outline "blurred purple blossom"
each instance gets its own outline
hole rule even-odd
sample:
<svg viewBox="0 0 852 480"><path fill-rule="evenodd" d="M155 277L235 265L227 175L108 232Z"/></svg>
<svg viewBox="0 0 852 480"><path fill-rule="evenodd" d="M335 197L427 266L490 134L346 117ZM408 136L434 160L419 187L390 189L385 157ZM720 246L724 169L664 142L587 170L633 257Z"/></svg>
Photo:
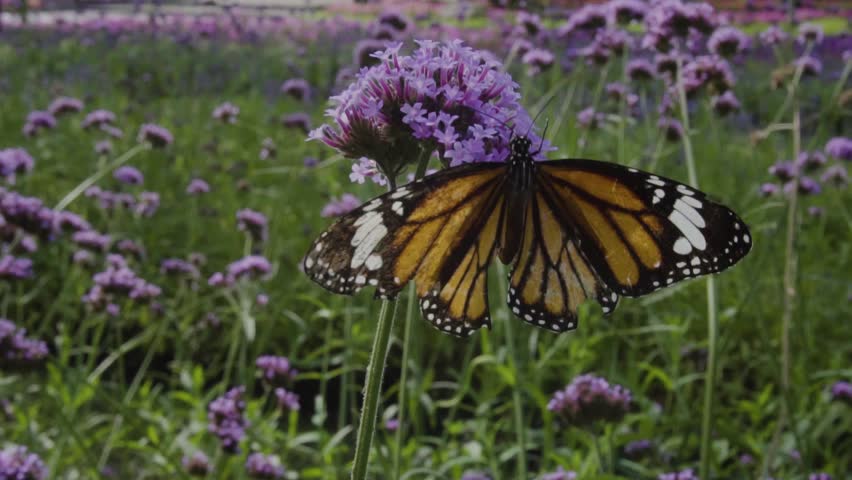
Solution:
<svg viewBox="0 0 852 480"><path fill-rule="evenodd" d="M525 53L522 58L522 63L528 66L527 73L531 76L537 75L542 72L548 70L554 64L554 55L548 50L537 48Z"/></svg>
<svg viewBox="0 0 852 480"><path fill-rule="evenodd" d="M102 155L107 155L113 151L113 147L112 143L108 140L104 140L96 143L94 149L97 154Z"/></svg>
<svg viewBox="0 0 852 480"><path fill-rule="evenodd" d="M193 178L189 183L186 189L186 193L192 195L198 195L210 192L210 187L208 183L202 179L198 178Z"/></svg>
<svg viewBox="0 0 852 480"><path fill-rule="evenodd" d="M352 164L352 170L349 176L351 182L363 184L367 178L379 185L383 186L387 184L387 179L381 172L376 162L365 157L361 157L357 162Z"/></svg>
<svg viewBox="0 0 852 480"><path fill-rule="evenodd" d="M84 266L92 266L94 263L95 257L90 251L86 250L78 250L73 253L72 258L72 262L77 265Z"/></svg>
<svg viewBox="0 0 852 480"><path fill-rule="evenodd" d="M607 3L609 18L609 24L627 24L633 21L643 21L648 7L643 1L635 0L612 0Z"/></svg>
<svg viewBox="0 0 852 480"><path fill-rule="evenodd" d="M300 409L299 396L293 392L289 391L282 387L279 387L274 390L278 408L283 411L297 411Z"/></svg>
<svg viewBox="0 0 852 480"><path fill-rule="evenodd" d="M845 381L838 381L833 384L830 391L832 400L839 401L847 403L852 404L852 383Z"/></svg>
<svg viewBox="0 0 852 480"><path fill-rule="evenodd" d="M797 41L802 44L810 43L817 45L823 41L824 35L823 28L819 24L813 23L804 23L798 26L798 34Z"/></svg>
<svg viewBox="0 0 852 480"><path fill-rule="evenodd" d="M605 27L608 21L608 14L606 5L596 5L586 5L580 8L571 14L566 23L559 27L557 31L557 36L565 36L579 30L593 31Z"/></svg>
<svg viewBox="0 0 852 480"><path fill-rule="evenodd" d="M711 103L715 112L721 115L726 115L739 110L741 106L739 101L731 90L729 90L721 95L713 97Z"/></svg>
<svg viewBox="0 0 852 480"><path fill-rule="evenodd" d="M776 194L780 191L780 187L776 184L770 183L765 183L760 186L759 192L760 191L761 196L766 197L771 196Z"/></svg>
<svg viewBox="0 0 852 480"><path fill-rule="evenodd" d="M539 15L520 10L516 16L515 21L525 35L532 37L536 37L540 33L545 30L545 28Z"/></svg>
<svg viewBox="0 0 852 480"><path fill-rule="evenodd" d="M146 123L141 126L137 137L139 142L149 142L153 147L162 148L174 143L174 137L168 129L159 125L150 123Z"/></svg>
<svg viewBox="0 0 852 480"><path fill-rule="evenodd" d="M560 414L568 420L571 424L584 425L592 424L599 421L620 421L632 406L632 396L630 391L619 385L611 385L605 379L589 374L577 376L565 389L557 391L548 403L548 410Z"/></svg>
<svg viewBox="0 0 852 480"><path fill-rule="evenodd" d="M735 78L729 63L721 57L709 55L704 55L695 58L684 66L683 75L684 86L688 95L696 94L700 89L705 88L714 93L720 94L732 88L735 83Z"/></svg>
<svg viewBox="0 0 852 480"><path fill-rule="evenodd" d="M709 51L722 57L732 57L742 53L750 47L750 38L737 28L731 27L721 27L712 33L707 42L707 47Z"/></svg>
<svg viewBox="0 0 852 480"><path fill-rule="evenodd" d="M787 40L790 36L782 29L775 25L771 25L762 32L760 33L759 38L764 45L771 46L775 46L780 44Z"/></svg>
<svg viewBox="0 0 852 480"><path fill-rule="evenodd" d="M769 167L768 172L777 178L782 181L788 181L793 179L798 174L798 170L795 164L789 161L779 161Z"/></svg>
<svg viewBox="0 0 852 480"><path fill-rule="evenodd" d="M167 258L162 261L160 268L161 273L169 275L184 275L193 278L198 278L200 275L198 268L193 264L187 261L177 258Z"/></svg>
<svg viewBox="0 0 852 480"><path fill-rule="evenodd" d="M35 163L33 158L24 148L6 148L0 150L0 177L3 177L8 183L13 184L15 180L16 175L29 172L33 169Z"/></svg>
<svg viewBox="0 0 852 480"><path fill-rule="evenodd" d="M105 125L111 125L115 123L116 117L114 113L107 110L99 109L93 111L86 115L86 116L82 122L82 127L85 129L96 127L101 127Z"/></svg>
<svg viewBox="0 0 852 480"><path fill-rule="evenodd" d="M98 251L106 251L109 247L111 243L111 237L107 234L102 234L93 230L81 230L72 234L72 241L79 246L88 249Z"/></svg>
<svg viewBox="0 0 852 480"><path fill-rule="evenodd" d="M66 97L62 96L55 99L51 102L48 108L49 113L56 117L70 113L76 113L82 111L85 106L81 100L71 97Z"/></svg>
<svg viewBox="0 0 852 480"><path fill-rule="evenodd" d="M231 389L223 395L213 400L208 407L208 431L220 438L222 449L228 453L237 453L239 449L239 444L245 435L245 428L249 425L244 416L246 405L243 397L246 387L240 386Z"/></svg>
<svg viewBox="0 0 852 480"><path fill-rule="evenodd" d="M643 59L634 59L629 61L627 68L627 74L632 81L639 81L650 80L655 77L655 68L653 64L647 60Z"/></svg>
<svg viewBox="0 0 852 480"><path fill-rule="evenodd" d="M845 187L848 182L848 176L846 166L838 164L825 169L820 178L822 183L829 184L839 187Z"/></svg>
<svg viewBox="0 0 852 480"><path fill-rule="evenodd" d="M302 112L297 112L297 113L282 115L281 121L282 125L287 128L299 130L306 134L308 134L311 130L311 120L309 114Z"/></svg>
<svg viewBox="0 0 852 480"><path fill-rule="evenodd" d="M44 205L40 198L24 196L14 191L6 191L0 187L0 216L6 226L10 225L23 231L40 237L49 239L53 237L56 231L56 212Z"/></svg>
<svg viewBox="0 0 852 480"><path fill-rule="evenodd" d="M624 456L632 460L637 460L648 456L654 451L655 447L654 443L651 440L645 439L629 442L624 448Z"/></svg>
<svg viewBox="0 0 852 480"><path fill-rule="evenodd" d="M141 185L144 181L144 176L141 171L131 166L123 166L113 171L113 177L120 182L131 185Z"/></svg>
<svg viewBox="0 0 852 480"><path fill-rule="evenodd" d="M270 159L275 157L276 153L276 147L274 141L270 138L265 138L262 142L259 157L261 160L265 160Z"/></svg>
<svg viewBox="0 0 852 480"><path fill-rule="evenodd" d="M665 117L661 117L657 124L658 128L662 130L667 140L671 142L676 142L681 140L685 133L682 124L676 119Z"/></svg>
<svg viewBox="0 0 852 480"><path fill-rule="evenodd" d="M214 273L208 280L208 284L212 286L231 286L241 279L246 278L258 278L267 275L271 272L272 266L266 258L256 255L250 255L234 262L228 265L224 274L220 272Z"/></svg>
<svg viewBox="0 0 852 480"><path fill-rule="evenodd" d="M822 71L822 62L818 58L811 56L804 56L795 60L794 64L802 70L802 77L815 76L819 76Z"/></svg>
<svg viewBox="0 0 852 480"><path fill-rule="evenodd" d="M262 242L266 241L268 234L268 221L266 216L259 212L249 209L240 209L236 214L238 229L245 232L256 242Z"/></svg>
<svg viewBox="0 0 852 480"><path fill-rule="evenodd" d="M278 457L270 455L264 455L260 453L253 453L248 456L245 467L249 477L257 479L271 480L283 478L285 470L280 464Z"/></svg>
<svg viewBox="0 0 852 480"><path fill-rule="evenodd" d="M400 423L398 418L397 417L393 417L385 420L384 425L385 429L391 432L395 432L399 429Z"/></svg>
<svg viewBox="0 0 852 480"><path fill-rule="evenodd" d="M297 78L290 79L282 83L280 90L282 93L300 101L305 101L310 99L311 95L311 88L309 83L305 79Z"/></svg>
<svg viewBox="0 0 852 480"><path fill-rule="evenodd" d="M120 139L124 137L123 131L119 128L109 124L103 124L98 128L109 136L116 139Z"/></svg>
<svg viewBox="0 0 852 480"><path fill-rule="evenodd" d="M820 184L815 180L806 176L798 176L798 182L792 181L786 183L783 188L784 193L790 194L798 183L798 193L802 195L812 195L819 194L822 190Z"/></svg>
<svg viewBox="0 0 852 480"><path fill-rule="evenodd" d="M822 152L816 151L811 152L801 152L795 162L795 168L800 171L807 172L811 172L819 169L825 166L827 162L826 156Z"/></svg>
<svg viewBox="0 0 852 480"><path fill-rule="evenodd" d="M264 293L260 293L256 295L255 302L257 305L262 307L268 305L269 301L269 296Z"/></svg>
<svg viewBox="0 0 852 480"><path fill-rule="evenodd" d="M353 50L353 63L359 68L370 67L378 64L379 60L373 55L384 50L387 46L388 42L384 40L370 39L364 39L357 42ZM341 70L340 75L346 72Z"/></svg>
<svg viewBox="0 0 852 480"><path fill-rule="evenodd" d="M747 466L751 465L754 463L754 459L752 455L746 453L739 456L738 460L740 464L740 465Z"/></svg>
<svg viewBox="0 0 852 480"><path fill-rule="evenodd" d="M833 477L827 473L821 472L819 473L812 473L808 476L808 480L833 480Z"/></svg>
<svg viewBox="0 0 852 480"><path fill-rule="evenodd" d="M32 111L27 116L23 131L26 136L32 136L36 135L41 131L55 128L57 123L56 118L50 113L43 111Z"/></svg>
<svg viewBox="0 0 852 480"><path fill-rule="evenodd" d="M316 167L319 163L319 159L315 157L311 156L308 156L303 159L303 166L306 168L312 168Z"/></svg>
<svg viewBox="0 0 852 480"><path fill-rule="evenodd" d="M11 321L0 317L0 367L7 368L16 368L23 369L38 366L48 355L48 348L46 343L42 341L26 337L26 330L18 327ZM0 480L2 477L2 469L0 469Z"/></svg>
<svg viewBox="0 0 852 480"><path fill-rule="evenodd" d="M275 386L279 386L284 385L295 378L298 373L298 371L292 367L287 357L276 356L272 355L261 355L256 360L256 365L258 369L262 370L261 375L264 380Z"/></svg>
<svg viewBox="0 0 852 480"><path fill-rule="evenodd" d="M606 117L605 113L598 112L592 107L587 107L579 112L577 115L577 122L579 126L590 129L595 129L602 124Z"/></svg>
<svg viewBox="0 0 852 480"><path fill-rule="evenodd" d="M225 102L215 107L215 108L212 114L213 118L222 122L232 124L236 123L237 118L240 112L240 108L229 102Z"/></svg>
<svg viewBox="0 0 852 480"><path fill-rule="evenodd" d="M692 469L686 469L681 471L661 474L657 477L660 480L700 480L698 476L694 472Z"/></svg>
<svg viewBox="0 0 852 480"><path fill-rule="evenodd" d="M556 471L544 474L541 478L541 480L576 480L577 476L576 472L572 471L566 470L561 466L559 466Z"/></svg>
<svg viewBox="0 0 852 480"><path fill-rule="evenodd" d="M182 460L182 465L187 474L191 476L206 477L212 470L210 461L207 455L200 451L197 451L188 456L184 456Z"/></svg>
<svg viewBox="0 0 852 480"><path fill-rule="evenodd" d="M361 200L354 195L349 193L345 193L339 198L332 198L322 209L320 215L323 217L335 217L342 216L360 206Z"/></svg>
<svg viewBox="0 0 852 480"><path fill-rule="evenodd" d="M852 161L852 139L843 137L834 137L827 142L824 149L827 154L835 158L847 161Z"/></svg>
<svg viewBox="0 0 852 480"><path fill-rule="evenodd" d="M818 218L823 216L825 212L825 211L822 207L816 206L809 206L807 210L808 214L812 217Z"/></svg>
<svg viewBox="0 0 852 480"><path fill-rule="evenodd" d="M139 193L137 201L134 209L136 213L144 217L150 217L154 215L160 206L160 195L155 192L144 191Z"/></svg>
<svg viewBox="0 0 852 480"><path fill-rule="evenodd" d="M11 445L0 452L0 479L7 480L43 480L47 478L48 470L46 466L39 456L28 451L27 446Z"/></svg>
<svg viewBox="0 0 852 480"><path fill-rule="evenodd" d="M130 254L138 258L142 258L144 255L144 249L142 245L133 240L129 239L123 239L118 242L116 246L118 251L124 253Z"/></svg>

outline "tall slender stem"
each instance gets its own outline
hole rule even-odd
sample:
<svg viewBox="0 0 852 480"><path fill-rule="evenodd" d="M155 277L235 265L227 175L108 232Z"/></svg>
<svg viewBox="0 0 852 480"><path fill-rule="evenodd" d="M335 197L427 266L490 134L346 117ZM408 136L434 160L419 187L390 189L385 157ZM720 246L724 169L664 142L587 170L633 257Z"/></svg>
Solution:
<svg viewBox="0 0 852 480"><path fill-rule="evenodd" d="M700 447L700 478L710 478L710 438L713 425L712 409L714 396L718 323L716 307L715 280L711 275L706 281L707 303L707 314L708 358L705 375L705 384ZM680 108L681 121L684 131L683 139L684 151L690 185L698 189L698 180L690 134L690 125L688 108L682 73L682 62L678 58L677 77L677 86Z"/></svg>
<svg viewBox="0 0 852 480"><path fill-rule="evenodd" d="M127 162L140 152L152 148L148 143L142 143L132 148L119 157L87 178L73 189L64 197L60 200L54 208L56 211L62 210L75 200L79 195L105 175Z"/></svg>
<svg viewBox="0 0 852 480"><path fill-rule="evenodd" d="M512 390L513 416L517 446L518 446L518 458L517 467L519 479L526 480L527 476L526 448L525 427L523 420L523 404L520 392L520 386L521 378L519 367L521 363L517 352L515 343L514 326L515 322L511 320L505 323L506 343L511 364L511 368L514 374L514 384ZM500 280L500 291L508 291L507 279L504 266L500 264L498 269L498 273Z"/></svg>
<svg viewBox="0 0 852 480"><path fill-rule="evenodd" d="M354 462L351 476L352 480L366 480L370 452L376 424L379 400L381 396L381 388L397 303L391 300L384 300L382 303L367 371L363 404L360 416Z"/></svg>

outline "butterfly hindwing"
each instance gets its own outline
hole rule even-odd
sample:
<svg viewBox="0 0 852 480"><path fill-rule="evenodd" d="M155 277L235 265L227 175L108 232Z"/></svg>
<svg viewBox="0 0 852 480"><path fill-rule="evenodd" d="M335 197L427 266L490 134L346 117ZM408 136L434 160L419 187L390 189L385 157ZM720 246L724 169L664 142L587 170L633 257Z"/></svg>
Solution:
<svg viewBox="0 0 852 480"><path fill-rule="evenodd" d="M709 199L705 194L676 181L616 164L587 160L562 160L540 163L538 185L556 206L563 224L573 229L584 252L606 284L619 295L632 296L643 295L685 279L724 270L745 256L751 248L751 238L747 227L733 211Z"/></svg>
<svg viewBox="0 0 852 480"><path fill-rule="evenodd" d="M541 193L536 193L527 204L519 255L509 276L508 306L515 315L533 325L557 332L561 332L577 328L578 321L577 310L586 300L593 299L600 303L605 313L610 313L617 304L618 296L603 283L585 257L576 238L572 238L570 231L562 225L559 217L555 214L554 207Z"/></svg>

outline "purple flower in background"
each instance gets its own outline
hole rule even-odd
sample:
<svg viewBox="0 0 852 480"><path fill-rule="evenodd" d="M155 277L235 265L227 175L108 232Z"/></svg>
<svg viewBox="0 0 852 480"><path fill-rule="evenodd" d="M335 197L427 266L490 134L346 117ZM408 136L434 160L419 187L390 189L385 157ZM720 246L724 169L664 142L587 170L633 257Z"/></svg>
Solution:
<svg viewBox="0 0 852 480"><path fill-rule="evenodd" d="M740 465L747 466L754 464L754 459L752 455L746 453L739 456L738 460L739 460Z"/></svg>
<svg viewBox="0 0 852 480"><path fill-rule="evenodd" d="M548 50L536 48L528 51L523 55L522 60L523 63L528 66L527 72L531 77L549 69L554 64L554 55Z"/></svg>
<svg viewBox="0 0 852 480"><path fill-rule="evenodd" d="M287 391L285 388L279 387L274 390L278 408L283 411L297 411L300 409L299 396L293 392Z"/></svg>
<svg viewBox="0 0 852 480"><path fill-rule="evenodd" d="M354 194L345 193L339 198L332 198L323 208L321 212L321 217L335 217L342 216L360 206L361 202Z"/></svg>
<svg viewBox="0 0 852 480"><path fill-rule="evenodd" d="M387 181L386 177L381 172L376 162L365 157L361 157L358 161L352 165L352 171L349 177L351 182L363 184L367 178L379 185L386 185Z"/></svg>
<svg viewBox="0 0 852 480"><path fill-rule="evenodd" d="M377 21L378 24L387 26L401 33L406 31L411 23L409 19L400 12L392 10L388 10L383 12L378 16Z"/></svg>
<svg viewBox="0 0 852 480"><path fill-rule="evenodd" d="M548 409L565 417L571 424L584 425L592 424L599 421L620 421L632 406L632 396L630 391L619 385L610 385L605 379L589 374L577 376L565 389L556 392L548 404Z"/></svg>
<svg viewBox="0 0 852 480"><path fill-rule="evenodd" d="M306 168L312 168L316 167L319 163L319 161L316 157L308 156L303 159L303 166Z"/></svg>
<svg viewBox="0 0 852 480"><path fill-rule="evenodd" d="M270 138L265 138L262 142L261 146L261 150L258 157L262 160L266 160L275 157L276 153L276 147L274 141Z"/></svg>
<svg viewBox="0 0 852 480"><path fill-rule="evenodd" d="M305 79L299 78L294 78L286 81L281 85L280 90L282 93L300 101L305 101L311 98L311 88L309 83Z"/></svg>
<svg viewBox="0 0 852 480"><path fill-rule="evenodd" d="M642 59L632 59L627 66L627 74L632 81L641 81L650 80L655 77L655 67L648 60Z"/></svg>
<svg viewBox="0 0 852 480"><path fill-rule="evenodd" d="M831 398L835 401L839 401L847 403L852 404L852 383L845 381L839 381L832 385L831 390Z"/></svg>
<svg viewBox="0 0 852 480"><path fill-rule="evenodd" d="M678 59L679 55L675 54L656 54L654 60L655 67L658 74L663 75L665 74L670 76L673 80L677 74L678 68Z"/></svg>
<svg viewBox="0 0 852 480"><path fill-rule="evenodd" d="M29 172L34 168L34 160L30 154L23 148L8 148L4 149L0 149L0 177L2 177L10 183L14 183L16 175Z"/></svg>
<svg viewBox="0 0 852 480"><path fill-rule="evenodd" d="M827 154L835 158L847 161L852 161L852 139L843 137L834 137L827 142L824 149Z"/></svg>
<svg viewBox="0 0 852 480"><path fill-rule="evenodd" d="M761 42L767 46L775 46L780 44L787 40L789 37L785 31L776 25L773 25L766 28L759 36Z"/></svg>
<svg viewBox="0 0 852 480"><path fill-rule="evenodd" d="M556 471L544 474L541 478L541 480L576 480L577 476L576 472L572 471L566 470L561 466L559 466Z"/></svg>
<svg viewBox="0 0 852 480"><path fill-rule="evenodd" d="M793 162L787 161L779 161L769 167L768 172L777 178L782 181L788 181L793 179L797 175L798 171L796 166Z"/></svg>
<svg viewBox="0 0 852 480"><path fill-rule="evenodd" d="M97 154L102 155L107 155L113 151L113 147L112 143L108 140L104 140L96 143L94 149Z"/></svg>
<svg viewBox="0 0 852 480"><path fill-rule="evenodd" d="M259 293L255 298L255 302L257 305L262 307L268 305L269 301L269 297L268 295L263 293Z"/></svg>
<svg viewBox="0 0 852 480"><path fill-rule="evenodd" d="M212 275L208 280L208 284L212 286L231 286L239 280L243 278L256 278L264 276L271 272L272 266L266 258L256 255L251 255L231 263L227 267L225 273L217 272Z"/></svg>
<svg viewBox="0 0 852 480"><path fill-rule="evenodd" d="M356 43L356 44L353 50L353 63L359 68L370 67L378 64L379 60L373 55L384 50L387 46L388 42L384 40L370 39L365 39Z"/></svg>
<svg viewBox="0 0 852 480"><path fill-rule="evenodd" d="M78 250L73 253L72 258L72 263L82 266L92 266L94 262L95 258L91 252L87 250Z"/></svg>
<svg viewBox="0 0 852 480"><path fill-rule="evenodd" d="M795 60L794 65L802 70L802 77L819 76L822 71L822 62L818 58L811 56L804 56Z"/></svg>
<svg viewBox="0 0 852 480"><path fill-rule="evenodd" d="M208 431L220 438L222 449L228 453L237 453L239 449L239 442L245 437L245 428L249 425L244 416L246 405L243 397L246 387L240 386L231 389L223 395L213 400L208 407Z"/></svg>
<svg viewBox="0 0 852 480"><path fill-rule="evenodd" d="M825 212L823 208L822 207L814 206L809 206L807 212L808 210L808 214L812 217L818 218L823 216Z"/></svg>
<svg viewBox="0 0 852 480"><path fill-rule="evenodd" d="M624 25L634 21L640 21L644 19L646 11L648 7L644 2L637 0L613 0L607 3L610 17L609 24L620 24Z"/></svg>
<svg viewBox="0 0 852 480"><path fill-rule="evenodd" d="M732 91L729 90L721 95L713 97L711 103L715 112L721 115L726 115L730 113L738 111L740 108L740 103Z"/></svg>
<svg viewBox="0 0 852 480"><path fill-rule="evenodd" d="M281 121L282 125L287 128L299 130L307 134L311 131L311 122L310 117L307 113L300 112L282 116Z"/></svg>
<svg viewBox="0 0 852 480"><path fill-rule="evenodd" d="M113 171L113 177L120 182L131 185L141 185L144 181L144 176L139 170L131 166L123 166Z"/></svg>
<svg viewBox="0 0 852 480"><path fill-rule="evenodd" d="M176 258L167 258L162 261L160 268L161 273L169 275L184 275L193 278L197 278L201 275L198 269L194 264L184 260Z"/></svg>
<svg viewBox="0 0 852 480"><path fill-rule="evenodd" d="M707 44L708 50L717 55L724 57L731 57L743 53L750 45L750 38L740 30L733 27L721 27L713 32L709 38Z"/></svg>
<svg viewBox="0 0 852 480"><path fill-rule="evenodd" d="M706 88L716 93L722 93L732 88L735 82L735 77L728 62L721 57L708 55L696 57L696 58L684 66L683 76L686 93L690 95L697 93L702 87Z"/></svg>
<svg viewBox="0 0 852 480"><path fill-rule="evenodd" d="M43 111L32 111L27 116L24 128L25 135L29 136L33 136L37 134L42 130L48 130L56 127L56 118L50 113Z"/></svg>
<svg viewBox="0 0 852 480"><path fill-rule="evenodd" d="M798 182L792 181L789 182L784 185L783 189L785 194L791 194L798 183L798 193L802 195L812 195L819 194L822 189L819 183L815 180L806 176L802 176L798 178Z"/></svg>
<svg viewBox="0 0 852 480"><path fill-rule="evenodd" d="M812 473L808 476L808 480L833 480L833 477L827 473L821 472L819 473Z"/></svg>
<svg viewBox="0 0 852 480"><path fill-rule="evenodd" d="M196 451L192 455L183 457L182 462L183 469L191 476L206 477L212 470L209 459L207 455L200 451Z"/></svg>
<svg viewBox="0 0 852 480"><path fill-rule="evenodd" d="M144 255L144 250L143 246L136 242L130 239L124 239L119 241L116 246L119 252L130 254L138 258L142 258Z"/></svg>
<svg viewBox="0 0 852 480"><path fill-rule="evenodd" d="M160 198L159 193L144 191L139 194L138 200L135 206L135 212L144 217L152 217L156 212L160 205Z"/></svg>
<svg viewBox="0 0 852 480"><path fill-rule="evenodd" d="M99 109L93 111L86 115L86 116L82 122L82 128L87 129L97 127L101 127L107 125L111 125L115 123L116 117L114 113L107 110Z"/></svg>
<svg viewBox="0 0 852 480"><path fill-rule="evenodd" d="M26 369L38 366L47 356L49 352L45 342L26 337L26 330L19 328L12 322L6 319L0 318L0 367Z"/></svg>
<svg viewBox="0 0 852 480"><path fill-rule="evenodd" d="M388 418L384 423L384 425L385 429L391 432L394 432L398 430L400 425L399 419L395 417L391 418Z"/></svg>
<svg viewBox="0 0 852 480"><path fill-rule="evenodd" d="M671 142L676 142L681 140L685 133L682 125L678 120L671 118L663 117L658 120L657 127L662 130L667 140Z"/></svg>
<svg viewBox="0 0 852 480"><path fill-rule="evenodd" d="M236 217L239 230L248 233L251 238L256 242L262 242L266 240L268 235L268 221L266 216L259 212L249 209L242 209L236 212Z"/></svg>
<svg viewBox="0 0 852 480"><path fill-rule="evenodd" d="M55 235L56 213L51 209L45 206L40 198L23 196L16 192L0 189L0 216L6 225L11 225L33 235L48 239Z"/></svg>
<svg viewBox="0 0 852 480"><path fill-rule="evenodd" d="M667 52L676 46L675 41L679 39L685 39L693 32L708 34L714 30L718 24L718 20L715 14L713 7L705 3L682 3L678 0L669 0L655 3L645 15L645 35L643 39L643 46L647 48L653 48L661 52Z"/></svg>
<svg viewBox="0 0 852 480"><path fill-rule="evenodd" d="M277 457L270 455L264 455L260 453L253 453L249 455L245 465L246 470L250 478L261 479L278 479L283 477L285 473L285 469L281 466Z"/></svg>
<svg viewBox="0 0 852 480"><path fill-rule="evenodd" d="M275 386L283 385L295 378L299 371L292 368L288 358L279 356L267 355L262 355L257 358L256 365L262 372L262 378L266 381Z"/></svg>
<svg viewBox="0 0 852 480"><path fill-rule="evenodd" d="M210 187L208 183L202 179L196 178L190 181L186 189L186 193L193 195L198 195L210 192Z"/></svg>
<svg viewBox="0 0 852 480"><path fill-rule="evenodd" d="M765 183L760 186L760 195L764 197L772 196L776 194L780 191L780 187L778 185L771 183Z"/></svg>
<svg viewBox="0 0 852 480"><path fill-rule="evenodd" d="M43 480L47 478L48 470L44 463L39 456L34 453L29 452L26 446L13 445L1 451L0 452L0 477L4 480Z"/></svg>
<svg viewBox="0 0 852 480"><path fill-rule="evenodd" d="M71 97L63 97L65 96L56 98L52 101L48 108L48 112L52 115L57 117L69 113L76 113L82 111L85 106L81 100Z"/></svg>
<svg viewBox="0 0 852 480"><path fill-rule="evenodd" d="M637 460L646 457L654 452L655 446L653 442L647 439L643 439L630 442L624 448L624 456L632 460Z"/></svg>
<svg viewBox="0 0 852 480"><path fill-rule="evenodd" d="M239 107L229 102L224 102L215 108L212 114L213 118L223 122L232 124L235 123L240 112Z"/></svg>
<svg viewBox="0 0 852 480"><path fill-rule="evenodd" d="M593 31L605 27L608 21L608 13L605 5L585 5L571 14L566 23L557 29L558 36L564 36L570 33L580 30Z"/></svg>
<svg viewBox="0 0 852 480"><path fill-rule="evenodd" d="M93 280L95 284L83 297L83 302L95 309L103 309L109 301L109 296L125 296L130 299L139 302L147 302L159 296L162 292L159 287L146 281L140 277L124 263L123 259L117 264L112 264L105 270L94 275Z"/></svg>
<svg viewBox="0 0 852 480"><path fill-rule="evenodd" d="M577 122L579 126L591 129L596 129L601 124L602 124L606 117L604 113L598 112L592 107L587 107L579 112L577 115Z"/></svg>
<svg viewBox="0 0 852 480"><path fill-rule="evenodd" d="M170 131L162 126L150 123L141 125L138 136L138 141L150 143L153 147L162 148L174 143L174 138Z"/></svg>
<svg viewBox="0 0 852 480"><path fill-rule="evenodd" d="M799 171L812 172L821 168L826 165L827 159L823 153L818 151L812 152L801 152L798 157L795 163L795 168L799 170Z"/></svg>
<svg viewBox="0 0 852 480"><path fill-rule="evenodd" d="M111 237L107 234L100 234L99 232L92 230L83 230L75 232L72 236L72 241L79 246L90 250L99 251L106 251L111 243Z"/></svg>
<svg viewBox="0 0 852 480"><path fill-rule="evenodd" d="M845 187L848 182L848 174L845 166L838 164L839 165L834 165L826 169L821 176L820 179L822 183L831 184L838 187Z"/></svg>
<svg viewBox="0 0 852 480"><path fill-rule="evenodd" d="M686 469L679 472L675 472L660 474L657 478L660 480L700 480L698 476L694 472L692 469Z"/></svg>
<svg viewBox="0 0 852 480"><path fill-rule="evenodd" d="M109 136L116 139L120 139L124 137L123 131L119 128L112 125L107 124L103 124L98 128Z"/></svg>
<svg viewBox="0 0 852 480"><path fill-rule="evenodd" d="M443 163L451 165L485 161L503 161L508 155L508 140L513 136L513 130L524 131L531 127L531 120L519 103L517 85L490 54L476 51L457 41L442 44L424 39L410 56L399 55L400 43L376 55L381 64L360 72L356 81L343 93L332 98L333 107L329 112L337 128L325 125L310 133L310 138L320 140L341 152L344 156L355 159L365 157L375 161L386 176L396 178L406 165L420 157L421 152L436 152ZM536 145L540 139L533 133L530 139Z"/></svg>
<svg viewBox="0 0 852 480"><path fill-rule="evenodd" d="M522 10L518 12L515 20L516 24L521 27L522 31L527 35L532 37L536 36L545 29L540 16L536 14L533 14Z"/></svg>
<svg viewBox="0 0 852 480"><path fill-rule="evenodd" d="M804 23L799 26L797 41L802 44L811 43L816 45L822 42L824 37L823 27L814 23Z"/></svg>

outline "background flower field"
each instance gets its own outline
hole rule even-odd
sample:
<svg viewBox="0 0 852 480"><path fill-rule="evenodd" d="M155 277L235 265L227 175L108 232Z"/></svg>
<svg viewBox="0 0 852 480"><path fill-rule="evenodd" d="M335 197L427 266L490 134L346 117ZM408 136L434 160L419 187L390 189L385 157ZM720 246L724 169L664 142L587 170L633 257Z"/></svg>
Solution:
<svg viewBox="0 0 852 480"><path fill-rule="evenodd" d="M491 52L516 82L522 104L554 147L548 158L579 157L613 161L687 181L690 154L701 189L735 209L752 229L754 249L738 266L715 278L713 313L719 340L709 346L705 280L692 280L640 299L625 299L611 317L592 304L582 308L579 329L559 336L527 326L509 314L496 287L490 291L494 328L461 340L442 334L422 320L407 292L399 298L369 478L565 479L608 478L709 478L849 478L852 423L850 201L846 172L852 155L852 39L848 11L798 27L760 23L726 26L726 15L708 10L709 32L689 33L680 56L660 52L667 33L650 15L621 26L610 14L638 3L616 1L560 17L535 11L465 9L451 18L388 12L380 16L267 18L161 16L10 27L0 33L0 449L0 478L348 478L368 357L380 305L368 292L349 298L330 294L308 280L299 267L309 243L331 220L384 190L375 162L345 158L310 132L325 122L336 126L328 99L355 81L357 69L383 61L369 55L401 42L403 54L417 49L414 39L454 40ZM666 65L683 68L684 112ZM717 381L707 389L708 346L712 349ZM707 391L713 414L704 418Z"/></svg>

